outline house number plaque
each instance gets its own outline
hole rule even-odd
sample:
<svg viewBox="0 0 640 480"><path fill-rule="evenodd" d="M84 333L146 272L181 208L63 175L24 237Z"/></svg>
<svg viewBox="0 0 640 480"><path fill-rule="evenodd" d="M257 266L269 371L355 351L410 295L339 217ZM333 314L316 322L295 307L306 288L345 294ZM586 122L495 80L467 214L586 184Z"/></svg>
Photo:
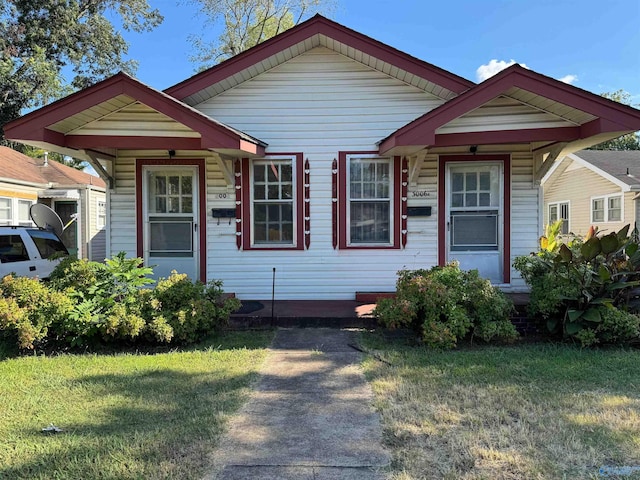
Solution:
<svg viewBox="0 0 640 480"><path fill-rule="evenodd" d="M431 192L423 190L420 190L416 191L411 191L410 193L410 197L413 198L420 198L429 197L431 196Z"/></svg>

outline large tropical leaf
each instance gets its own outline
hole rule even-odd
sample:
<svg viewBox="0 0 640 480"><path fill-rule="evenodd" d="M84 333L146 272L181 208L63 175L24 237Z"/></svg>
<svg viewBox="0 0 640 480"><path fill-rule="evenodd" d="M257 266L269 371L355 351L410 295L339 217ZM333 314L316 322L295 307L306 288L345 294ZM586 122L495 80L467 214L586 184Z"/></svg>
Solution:
<svg viewBox="0 0 640 480"><path fill-rule="evenodd" d="M594 259L602 250L600 238L596 237L592 237L584 243L581 247L581 253L586 261L590 261Z"/></svg>

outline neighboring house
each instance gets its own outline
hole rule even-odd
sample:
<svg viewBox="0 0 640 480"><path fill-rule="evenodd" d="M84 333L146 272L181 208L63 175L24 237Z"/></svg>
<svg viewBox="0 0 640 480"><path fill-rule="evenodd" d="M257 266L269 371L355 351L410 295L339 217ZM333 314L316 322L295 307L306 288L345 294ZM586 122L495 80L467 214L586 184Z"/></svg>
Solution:
<svg viewBox="0 0 640 480"><path fill-rule="evenodd" d="M70 253L97 261L103 261L106 256L106 185L102 179L54 161L31 158L7 147L0 146L0 225L33 225L29 213L29 209L33 203L43 203L55 210L66 225L73 214L77 214L77 220L65 229L62 239Z"/></svg>
<svg viewBox="0 0 640 480"><path fill-rule="evenodd" d="M563 219L562 233L567 234L585 235L591 225L596 226L600 232L616 231L629 223L633 229L639 219L640 211L638 203L635 198L640 190L640 151L612 151L584 150L566 156L557 162L542 180L544 192L545 224Z"/></svg>
<svg viewBox="0 0 640 480"><path fill-rule="evenodd" d="M514 65L478 85L318 15L292 29L161 92L121 73L5 125L6 138L88 160L109 183L109 251L142 257L164 277L174 268L202 280L223 279L226 290L243 299L270 299L274 270L276 299L352 299L360 291L394 291L397 270L426 268L458 259L464 269L475 268L506 291L526 290L526 285L511 266L515 256L535 251L543 220L540 180L558 158L640 128L640 111Z"/></svg>

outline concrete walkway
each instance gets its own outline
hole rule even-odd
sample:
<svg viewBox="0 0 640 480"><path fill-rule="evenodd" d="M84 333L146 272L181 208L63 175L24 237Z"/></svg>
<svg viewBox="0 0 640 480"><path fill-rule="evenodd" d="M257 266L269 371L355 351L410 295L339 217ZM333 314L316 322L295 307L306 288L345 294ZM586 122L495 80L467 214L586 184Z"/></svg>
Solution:
<svg viewBox="0 0 640 480"><path fill-rule="evenodd" d="M354 480L384 479L385 475L381 471L389 462L389 456L381 445L381 429L378 416L372 408L372 393L359 366L360 353L349 346L354 340L354 331L323 329L279 329L276 334L269 354L261 371L262 376L249 401L231 421L229 430L214 455L217 470L209 478L229 480L245 479Z"/></svg>

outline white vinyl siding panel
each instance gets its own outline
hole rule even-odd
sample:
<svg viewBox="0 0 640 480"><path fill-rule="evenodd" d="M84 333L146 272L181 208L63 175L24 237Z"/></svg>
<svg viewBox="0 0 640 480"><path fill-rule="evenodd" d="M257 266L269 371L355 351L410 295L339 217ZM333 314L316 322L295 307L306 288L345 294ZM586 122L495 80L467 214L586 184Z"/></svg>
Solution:
<svg viewBox="0 0 640 480"><path fill-rule="evenodd" d="M528 129L545 128L572 127L576 124L554 115L506 97L500 97L450 122L436 130L436 134L445 134L471 132Z"/></svg>
<svg viewBox="0 0 640 480"><path fill-rule="evenodd" d="M330 155L332 159L339 150L375 150L377 142L412 120L443 103L441 99L325 48L317 48L293 59L253 79L196 106L203 113L268 143L270 152L287 151L302 151L306 154Z"/></svg>
<svg viewBox="0 0 640 480"><path fill-rule="evenodd" d="M565 168L560 167L545 183L544 190L545 204L569 199L571 203L571 231L577 235L585 235L592 224L591 217L591 203L593 198L617 194L622 195L620 187L589 169L573 163ZM633 193L629 192L624 195L623 218L621 222L599 222L595 224L599 226L601 230L612 231L617 230L629 222L632 227L635 220L635 207L632 199ZM548 212L545 213L544 223L548 223Z"/></svg>

